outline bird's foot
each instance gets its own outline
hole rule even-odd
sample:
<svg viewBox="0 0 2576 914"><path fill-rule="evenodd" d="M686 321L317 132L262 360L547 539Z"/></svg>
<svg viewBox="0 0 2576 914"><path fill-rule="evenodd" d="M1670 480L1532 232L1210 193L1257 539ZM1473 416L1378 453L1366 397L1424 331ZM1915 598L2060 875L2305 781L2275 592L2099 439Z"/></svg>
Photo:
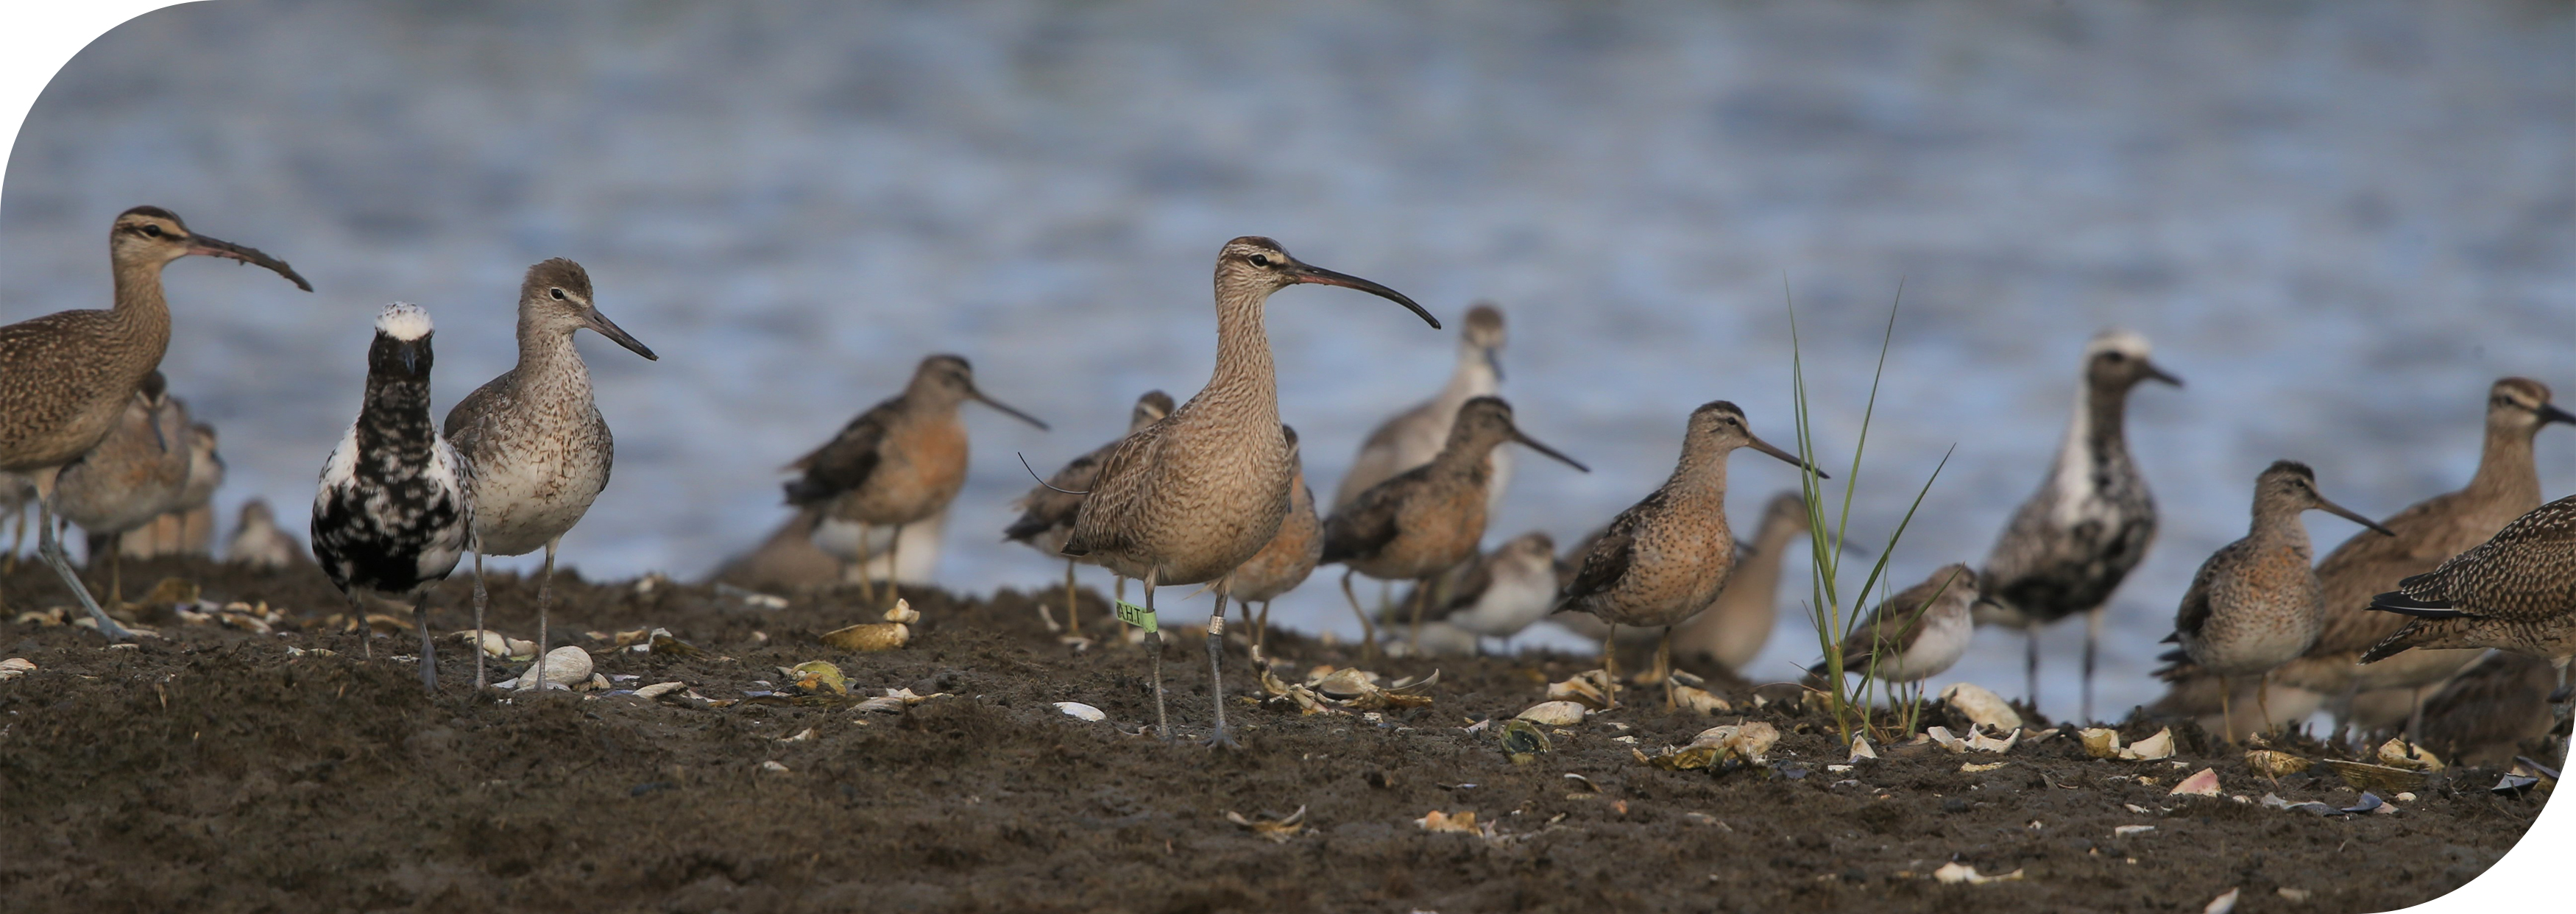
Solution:
<svg viewBox="0 0 2576 914"><path fill-rule="evenodd" d="M1239 751L1243 748L1241 744L1231 736L1228 728L1220 726L1206 739L1199 741L1200 746L1212 749L1234 750Z"/></svg>

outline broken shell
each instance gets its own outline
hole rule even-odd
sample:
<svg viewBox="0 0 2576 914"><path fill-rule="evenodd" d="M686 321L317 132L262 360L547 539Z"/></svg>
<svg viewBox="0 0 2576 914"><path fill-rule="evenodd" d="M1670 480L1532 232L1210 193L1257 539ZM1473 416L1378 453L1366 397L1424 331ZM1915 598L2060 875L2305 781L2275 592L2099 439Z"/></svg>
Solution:
<svg viewBox="0 0 2576 914"><path fill-rule="evenodd" d="M1580 703L1593 710L1601 710L1612 706L1610 695L1615 688L1610 682L1606 671L1595 669L1578 674L1564 681L1552 683L1548 686L1546 697L1551 700L1562 700Z"/></svg>
<svg viewBox="0 0 2576 914"><path fill-rule="evenodd" d="M2445 767L2442 761L2431 752L2418 745L2409 745L2402 739L2392 739L2377 748L2376 757L2380 763L2390 766L2428 772L2439 771Z"/></svg>
<svg viewBox="0 0 2576 914"><path fill-rule="evenodd" d="M1946 727L1938 726L1931 726L1925 731L1925 735L1934 743L1954 753L1964 753L1968 747L1966 741L1954 736Z"/></svg>
<svg viewBox="0 0 2576 914"><path fill-rule="evenodd" d="M2156 826L2148 825L2126 825L2114 827L2114 837L2128 837L2149 832L2156 831Z"/></svg>
<svg viewBox="0 0 2576 914"><path fill-rule="evenodd" d="M1964 773L1977 773L1999 769L2009 766L2010 762L1995 762L1986 764L1970 763L1963 763L1960 771Z"/></svg>
<svg viewBox="0 0 2576 914"><path fill-rule="evenodd" d="M1965 741L1967 749L1998 754L2010 751L2020 740L2020 731L2015 729L2010 736L2003 739L1997 739L1985 735L1972 726Z"/></svg>
<svg viewBox="0 0 2576 914"><path fill-rule="evenodd" d="M451 637L470 643L479 642L480 649L488 656L509 659L533 659L537 645L532 641L509 638L496 631L482 630L478 640L476 630L462 630L454 633Z"/></svg>
<svg viewBox="0 0 2576 914"><path fill-rule="evenodd" d="M1066 701L1054 703L1054 707L1069 716L1082 720L1095 722L1105 720L1105 713L1095 707L1083 703Z"/></svg>
<svg viewBox="0 0 2576 914"><path fill-rule="evenodd" d="M685 682L673 681L644 686L635 690L635 694L639 697L649 699L655 699L665 695L685 688Z"/></svg>
<svg viewBox="0 0 2576 914"><path fill-rule="evenodd" d="M837 666L827 661L816 660L803 663L791 668L781 669L791 685L811 694L848 695L848 690L845 676Z"/></svg>
<svg viewBox="0 0 2576 914"><path fill-rule="evenodd" d="M2247 751L2245 759L2248 767L2266 777L2277 778L2305 771L2312 765L2309 761L2299 756L2275 750L2259 749Z"/></svg>
<svg viewBox="0 0 2576 914"><path fill-rule="evenodd" d="M908 642L910 633L906 624L894 622L856 624L826 633L819 639L826 645L851 651L866 652L891 650L903 647Z"/></svg>
<svg viewBox="0 0 2576 914"><path fill-rule="evenodd" d="M1515 718L1537 724L1551 726L1566 726L1581 722L1587 713L1586 708L1577 702L1560 700L1541 703L1524 710Z"/></svg>
<svg viewBox="0 0 2576 914"><path fill-rule="evenodd" d="M545 688L570 688L573 684L586 682L593 674L593 663L588 651L576 645L567 645L547 653L543 659ZM527 690L537 688L537 683L531 678L539 664L533 664L514 679L495 685L503 690Z"/></svg>
<svg viewBox="0 0 2576 914"><path fill-rule="evenodd" d="M2088 755L2098 759L2120 758L2121 748L2117 731L2106 728L2089 728L2079 731L2078 737Z"/></svg>
<svg viewBox="0 0 2576 914"><path fill-rule="evenodd" d="M1985 876L1980 874L1972 867L1952 861L1935 870L1932 875L1938 881L1945 884L1981 884L2004 881L2018 881L2024 878L2024 871L2020 869L2000 876Z"/></svg>
<svg viewBox="0 0 2576 914"><path fill-rule="evenodd" d="M2205 906L2203 914L2232 914L2240 895L2241 888L2232 888L2218 896Z"/></svg>
<svg viewBox="0 0 2576 914"><path fill-rule="evenodd" d="M1296 811L1282 818L1261 820L1248 819L1237 813L1229 810L1224 813L1225 818L1233 823L1273 842L1286 842L1303 830L1307 807L1302 804ZM1472 821L1472 812L1468 816Z"/></svg>
<svg viewBox="0 0 2576 914"><path fill-rule="evenodd" d="M1436 809L1427 813L1424 817L1413 820L1418 827L1431 832L1451 832L1471 834L1481 834L1474 811L1465 811L1452 815Z"/></svg>
<svg viewBox="0 0 2576 914"><path fill-rule="evenodd" d="M1377 691L1376 681L1379 677L1375 674L1355 668L1340 668L1309 683L1310 688L1328 698L1346 701L1362 697Z"/></svg>
<svg viewBox="0 0 2576 914"><path fill-rule="evenodd" d="M2154 735L2136 742L2120 752L2120 758L2138 760L2159 760L2173 756L2174 750L2170 728L2165 728Z"/></svg>
<svg viewBox="0 0 2576 914"><path fill-rule="evenodd" d="M1677 686L1674 691L1674 699L1679 707L1705 714L1713 714L1731 711L1731 705L1722 698L1703 689L1691 686Z"/></svg>
<svg viewBox="0 0 2576 914"><path fill-rule="evenodd" d="M2391 793L2414 790L2425 785L2425 776L2423 772L2403 768L2337 760L2326 760L2321 763L2333 770L2348 784L2358 790L2385 790Z"/></svg>
<svg viewBox="0 0 2576 914"><path fill-rule="evenodd" d="M791 772L788 767L775 760L765 760L760 765L760 770L765 773L783 774Z"/></svg>
<svg viewBox="0 0 2576 914"><path fill-rule="evenodd" d="M1522 763L1535 754L1551 751L1552 746L1545 734L1537 725L1525 720L1515 718L1505 723L1499 739L1505 751L1515 763Z"/></svg>
<svg viewBox="0 0 2576 914"><path fill-rule="evenodd" d="M2170 791L2170 795L2218 796L2221 792L2220 781L2213 768L2204 768L2185 779Z"/></svg>
<svg viewBox="0 0 2576 914"><path fill-rule="evenodd" d="M2023 726L2022 718L2007 702L1988 689L1969 683L1956 683L1944 689L1940 694L1941 699L1973 724L1988 727L1999 733L2018 729Z"/></svg>
<svg viewBox="0 0 2576 914"><path fill-rule="evenodd" d="M10 658L5 660L0 660L0 680L6 680L22 676L38 668L30 661L23 658Z"/></svg>
<svg viewBox="0 0 2576 914"><path fill-rule="evenodd" d="M1877 755L1865 736L1855 735L1852 743L1850 755L1846 763L1856 763L1864 759L1877 759Z"/></svg>
<svg viewBox="0 0 2576 914"><path fill-rule="evenodd" d="M1739 760L1747 764L1759 765L1766 761L1768 751L1779 741L1778 729L1769 723L1758 721L1710 728L1695 736L1687 749L1715 749L1718 755Z"/></svg>
<svg viewBox="0 0 2576 914"><path fill-rule="evenodd" d="M921 617L920 613L910 607L907 600L899 598L894 607L886 611L883 616L885 621L891 623L908 624L918 622Z"/></svg>

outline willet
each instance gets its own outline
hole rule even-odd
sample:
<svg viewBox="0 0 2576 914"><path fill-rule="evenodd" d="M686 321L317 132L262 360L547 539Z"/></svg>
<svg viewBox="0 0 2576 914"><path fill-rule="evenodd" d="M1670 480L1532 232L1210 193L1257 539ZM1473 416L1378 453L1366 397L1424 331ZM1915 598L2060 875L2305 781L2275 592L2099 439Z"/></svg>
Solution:
<svg viewBox="0 0 2576 914"><path fill-rule="evenodd" d="M1742 410L1729 401L1714 401L1696 408L1689 417L1681 455L1674 472L1658 489L1618 515L1577 560L1576 578L1566 586L1557 611L1589 612L1611 626L1602 646L1604 670L1614 675L1617 626L1665 627L1658 650L1656 674L1665 685L1666 708L1675 704L1670 670L1671 626L1708 606L1726 585L1736 564L1735 543L1724 513L1728 457L1739 448L1750 447L1824 478L1825 474L1751 433Z"/></svg>
<svg viewBox="0 0 2576 914"><path fill-rule="evenodd" d="M433 324L426 312L414 305L396 302L379 314L369 351L366 389L357 418L330 455L320 475L312 511L311 548L323 571L348 598L364 639L372 636L364 624L366 597L410 604L420 636L420 674L425 690L436 691L434 644L424 600L427 591L448 577L463 554L474 520L462 460L430 419ZM476 655L482 654L478 619Z"/></svg>
<svg viewBox="0 0 2576 914"><path fill-rule="evenodd" d="M927 520L944 509L964 485L968 463L968 438L958 410L963 401L974 400L1044 430L1047 424L983 394L975 385L971 365L960 356L940 354L923 358L903 392L857 415L830 441L787 466L803 476L784 485L787 503L800 507L819 506L826 508L814 534L817 546L857 566L873 558L867 541L872 527L890 527L898 550L903 526ZM889 596L899 595L899 579L888 575ZM861 574L862 587L871 586L868 576Z"/></svg>
<svg viewBox="0 0 2576 914"><path fill-rule="evenodd" d="M1218 332L1216 365L1207 386L1167 417L1123 439L1102 463L1062 552L1102 564L1118 576L1143 580L1148 618L1157 585L1200 583L1224 578L1273 540L1289 509L1295 476L1278 414L1275 369L1262 320L1270 294L1294 284L1329 284L1364 290L1403 305L1437 329L1439 321L1403 295L1378 283L1300 263L1270 239L1247 235L1227 242L1214 270ZM1221 654L1225 589L1220 585L1207 639L1216 714L1211 744L1232 745L1224 729ZM1148 637L1160 733L1170 737L1161 673L1161 636L1157 625Z"/></svg>
<svg viewBox="0 0 2576 914"><path fill-rule="evenodd" d="M1451 377L1436 396L1385 420L1371 432L1335 490L1332 507L1336 512L1370 488L1402 472L1431 462L1445 445L1458 410L1468 399L1495 394L1503 375L1498 356L1507 339L1503 313L1490 303L1478 303L1469 310L1460 336L1456 363ZM1510 474L1511 454L1499 449L1490 456L1489 512L1498 509Z"/></svg>
<svg viewBox="0 0 2576 914"><path fill-rule="evenodd" d="M93 571L104 561L111 580L109 606L121 608L121 550L117 545L122 534L142 527L178 504L189 482L188 417L181 403L168 395L163 377L157 370L147 375L113 428L94 447L58 470L52 503L55 513L87 533L87 557Z"/></svg>
<svg viewBox="0 0 2576 914"><path fill-rule="evenodd" d="M57 469L89 450L108 433L147 374L156 370L170 340L170 318L160 279L164 265L189 255L225 257L270 268L309 293L311 286L284 263L258 251L190 232L174 213L144 205L119 214L110 231L115 301L112 310L68 310L0 327L0 472L28 473L38 497L39 552L110 640L123 641L131 634L106 615L70 567L51 522L51 501Z"/></svg>
<svg viewBox="0 0 2576 914"><path fill-rule="evenodd" d="M2466 487L2416 503L2382 522L2396 536L2354 535L2325 557L2316 569L2324 594L2325 628L2313 648L2275 672L2275 679L2345 700L2359 692L2396 688L2422 695L2478 658L2477 650L2416 650L2367 666L2357 663L2361 654L2405 624L2404 616L2367 611L2373 595L2396 588L2400 579L2433 570L2440 562L2485 541L2512 520L2537 507L2542 499L2534 452L2535 434L2549 422L2576 423L2576 417L2552 404L2550 389L2537 381L2510 377L2495 381L2485 404L2484 443L2478 467ZM2421 723L2420 714L2409 714L2407 733L2416 735Z"/></svg>
<svg viewBox="0 0 2576 914"><path fill-rule="evenodd" d="M273 509L264 499L254 498L243 504L239 512L236 528L224 552L224 561L262 569L273 570L287 568L305 559L306 550L277 526Z"/></svg>
<svg viewBox="0 0 2576 914"><path fill-rule="evenodd" d="M1552 537L1544 531L1532 531L1507 541L1471 562L1454 587L1447 589L1445 605L1437 608L1436 620L1454 626L1479 642L1487 637L1502 639L1507 653L1510 639L1546 615L1555 606L1560 570Z"/></svg>
<svg viewBox="0 0 2576 914"><path fill-rule="evenodd" d="M594 402L587 367L572 342L573 333L585 327L652 361L659 357L595 309L591 280L579 263L558 257L534 265L525 273L517 305L518 364L468 395L445 416L442 433L466 463L475 571L476 692L485 685L484 651L479 649L488 599L483 580L483 557L518 555L544 549L538 602L537 662L525 682L544 682L551 579L560 538L581 519L610 478L614 437Z"/></svg>
<svg viewBox="0 0 2576 914"><path fill-rule="evenodd" d="M1320 562L1325 539L1312 492L1302 472L1302 457L1295 429L1283 426L1282 431L1288 446L1292 480L1290 509L1272 540L1226 579L1228 594L1254 626L1253 644L1258 651L1266 642L1267 619L1272 601L1302 584ZM1253 615L1252 603L1262 604L1258 617Z"/></svg>
<svg viewBox="0 0 2576 914"><path fill-rule="evenodd" d="M2043 484L2017 511L1988 556L1981 578L1987 597L1975 606L1977 622L2023 629L2026 637L2026 693L2032 708L2038 707L2038 629L2078 612L2087 615L2081 717L2091 719L2092 685L2104 612L2111 594L2142 558L2156 531L2156 511L2144 480L2130 457L2124 431L2126 405L2131 388L2148 379L2179 386L2183 383L2151 362L2149 342L2133 332L2114 330L2099 334L2087 345L2081 389L2067 433Z"/></svg>
<svg viewBox="0 0 2576 914"><path fill-rule="evenodd" d="M2370 609L2414 617L2362 655L2361 663L2374 663L2408 650L2427 648L2492 648L2548 659L2558 668L2563 692L2570 656L2576 654L2576 495L2548 503L2510 522L2489 540L2441 563L2435 570L2403 579L2396 590L2375 596Z"/></svg>
<svg viewBox="0 0 2576 914"><path fill-rule="evenodd" d="M1795 492L1783 492L1769 501L1751 543L1740 551L1737 563L1724 588L1708 608L1674 628L1673 649L1684 657L1702 657L1740 676L1765 646L1779 616L1778 597L1784 560L1793 541L1808 534L1810 521L1804 500Z"/></svg>
<svg viewBox="0 0 2576 914"><path fill-rule="evenodd" d="M1846 674L1863 674L1885 683L1915 683L1946 671L1963 656L1974 631L1970 608L1978 598L1975 574L1962 562L1936 569L1928 578L1880 603L1844 637L1840 670ZM1808 669L1809 677L1821 682L1832 670L1821 661Z"/></svg>
<svg viewBox="0 0 2576 914"><path fill-rule="evenodd" d="M1100 463L1118 443L1115 439L1071 461L1012 504L1023 512L1004 532L1006 540L1024 543L1046 554L1060 556L1062 548L1072 530L1084 496L1098 470ZM1172 396L1160 390L1151 390L1140 396L1132 408L1127 434L1133 434L1174 411ZM1075 573L1076 559L1066 557L1065 592L1069 638L1081 639Z"/></svg>
<svg viewBox="0 0 2576 914"><path fill-rule="evenodd" d="M1587 473L1589 468L1521 432L1514 423L1512 408L1499 397L1475 397L1459 407L1444 447L1432 461L1388 478L1332 512L1323 522L1324 542L1321 562L1346 564L1343 587L1347 595L1351 573L1384 580L1415 580L1411 644L1417 649L1422 612L1430 597L1430 578L1475 556L1487 521L1490 474L1487 456L1506 442L1517 442ZM1375 648L1374 630L1364 609L1353 601L1353 610L1361 617L1365 650Z"/></svg>
<svg viewBox="0 0 2576 914"><path fill-rule="evenodd" d="M2249 534L2217 551L2201 565L2179 606L2171 642L2179 643L2191 662L2219 678L2223 716L2228 715L2229 679L2250 675L2258 677L2258 701L2264 699L2272 670L2307 651L2322 630L2322 587L2313 569L2310 539L2299 515L2308 510L2324 510L2389 536L2387 529L2324 498L2317 490L2312 470L2304 464L2283 460L2269 466L2256 480ZM2237 738L2232 729L2224 735L2232 742Z"/></svg>

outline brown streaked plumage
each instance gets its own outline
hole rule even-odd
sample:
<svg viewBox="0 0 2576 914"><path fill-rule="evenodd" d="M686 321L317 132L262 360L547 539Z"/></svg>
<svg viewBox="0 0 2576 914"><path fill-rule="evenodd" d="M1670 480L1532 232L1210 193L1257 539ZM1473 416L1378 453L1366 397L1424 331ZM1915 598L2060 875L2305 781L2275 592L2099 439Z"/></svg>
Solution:
<svg viewBox="0 0 2576 914"><path fill-rule="evenodd" d="M2382 521L2395 537L2363 533L2349 538L2321 561L2316 570L2324 589L2325 629L2308 653L2284 666L2274 674L2283 681L2332 696L2386 688L2424 689L2441 682L2480 656L2476 650L2417 650L2369 666L2358 663L2360 654L2404 625L2403 616L2367 611L2373 595L2396 588L2400 579L2430 571L2444 560L2486 541L2505 525L2542 502L2533 444L2539 429L2552 422L2576 422L2576 417L2553 405L2549 387L2527 378L2507 377L2492 384L2486 404L2484 442L2478 467L2466 487L2415 504ZM2410 734L2420 721L2409 720Z"/></svg>
<svg viewBox="0 0 2576 914"><path fill-rule="evenodd" d="M1523 434L1514 424L1511 407L1499 397L1473 397L1460 407L1442 451L1429 463L1406 470L1370 488L1325 518L1322 562L1345 564L1351 572L1385 580L1415 580L1413 642L1417 649L1421 614L1430 592L1428 579L1476 555L1485 527L1491 478L1487 456L1505 442L1517 442L1588 473L1588 467ZM1365 612L1355 603L1365 629L1370 627ZM1363 637L1374 645L1373 631Z"/></svg>
<svg viewBox="0 0 2576 914"><path fill-rule="evenodd" d="M1778 618L1778 595L1783 561L1793 541L1808 534L1809 517L1804 501L1796 492L1783 492L1768 502L1751 544L1742 550L1728 581L1711 605L1675 628L1672 641L1677 654L1707 658L1737 675L1763 650Z"/></svg>
<svg viewBox="0 0 2576 914"><path fill-rule="evenodd" d="M235 531L229 540L223 556L224 561L269 570L282 569L311 562L309 551L277 525L272 508L264 499L254 498L243 504L239 512Z"/></svg>
<svg viewBox="0 0 2576 914"><path fill-rule="evenodd" d="M227 469L217 448L218 437L212 425L196 421L188 429L189 470L184 488L167 511L119 537L116 549L125 556L143 558L171 555L211 555L213 532L212 496L225 479Z"/></svg>
<svg viewBox="0 0 2576 914"><path fill-rule="evenodd" d="M521 555L543 547L545 554L538 597L539 633L537 667L523 681L542 682L547 651L550 586L559 539L580 520L609 480L613 463L613 435L595 403L586 365L571 341L577 330L588 328L650 361L659 357L595 308L591 281L585 269L570 259L553 258L531 266L525 273L516 308L517 364L466 396L446 415L441 433L471 469L465 481L473 506L471 536L475 567L475 631L482 632L488 601L482 566L485 555ZM477 650L475 688L479 692L485 683L484 652Z"/></svg>
<svg viewBox="0 0 2576 914"><path fill-rule="evenodd" d="M1736 565L1736 546L1724 512L1728 456L1747 446L1824 477L1796 457L1751 434L1743 412L1731 402L1714 401L1695 408L1688 421L1681 456L1673 473L1661 487L1616 517L1579 557L1574 580L1565 587L1558 611L1585 611L1610 624L1611 632L1602 645L1605 670L1613 664L1617 626L1666 627L1659 647L1656 674L1664 680L1667 708L1674 702L1670 669L1671 627L1709 605L1724 588Z"/></svg>
<svg viewBox="0 0 2576 914"><path fill-rule="evenodd" d="M2556 721L2548 699L2557 678L2552 664L2544 659L2506 651L2486 653L2422 703L2424 722L2420 741L2452 765L2508 764L2520 753L2521 743L2547 735Z"/></svg>
<svg viewBox="0 0 2576 914"><path fill-rule="evenodd" d="M1370 292L1407 307L1436 329L1438 321L1402 294L1371 281L1302 264L1270 239L1246 235L1229 241L1220 252L1214 278L1218 331L1216 364L1208 385L1164 419L1126 437L1104 459L1062 552L1107 566L1114 574L1144 580L1148 611L1157 585L1208 582L1228 575L1268 544L1289 510L1294 475L1278 414L1274 363L1263 326L1264 306L1273 292L1300 283L1338 285ZM1216 727L1211 742L1231 745L1223 726L1224 693L1219 665L1225 593L1220 587L1207 643L1215 684ZM1160 631L1149 639L1161 733L1170 736L1160 673Z"/></svg>
<svg viewBox="0 0 2576 914"><path fill-rule="evenodd" d="M252 249L191 232L175 213L141 205L119 215L110 230L115 305L107 310L70 310L0 327L0 471L29 474L37 493L40 535L39 551L110 640L124 640L130 633L105 615L67 563L50 519L55 470L86 452L107 434L147 375L156 370L170 340L171 323L161 279L164 266L189 255L222 257L270 268L309 293L311 286L283 262Z"/></svg>
<svg viewBox="0 0 2576 914"><path fill-rule="evenodd" d="M956 355L938 354L923 358L903 393L874 405L847 423L833 439L787 466L803 475L784 485L787 503L800 507L821 506L826 509L816 531L817 545L847 562L860 565L871 558L867 540L871 528L892 527L899 542L902 527L928 519L947 506L964 484L968 463L968 440L958 409L967 400L977 401L1044 430L1047 424L983 394L976 388L970 363ZM889 576L890 597L900 586Z"/></svg>
<svg viewBox="0 0 2576 914"><path fill-rule="evenodd" d="M1254 645L1264 645L1271 601L1301 585L1319 563L1325 541L1313 494L1303 474L1298 437L1292 427L1282 427L1289 449L1293 478L1290 508L1273 539L1225 580L1229 598L1236 602L1254 627ZM1252 603L1262 604L1258 616L1253 616Z"/></svg>
<svg viewBox="0 0 2576 914"><path fill-rule="evenodd" d="M94 447L58 470L52 504L55 514L80 527L88 536L88 560L93 571L104 558L111 578L110 606L121 606L121 550L115 544L124 533L141 528L180 504L190 481L189 419L183 404L168 395L160 372L149 373L112 430Z"/></svg>
<svg viewBox="0 0 2576 914"><path fill-rule="evenodd" d="M2409 650L2425 648L2493 648L2549 659L2564 673L2571 655L2576 655L2576 495L2550 502L2510 522L2488 541L2452 557L2430 572L2403 579L2396 590L2375 596L2370 609L2412 617L2399 629L2365 652L2360 661L2368 665Z"/></svg>
<svg viewBox="0 0 2576 914"><path fill-rule="evenodd" d="M1884 683L1916 682L1946 671L1963 655L1974 630L1969 608L1978 598L1975 574L1962 562L1936 569L1927 579L1892 596L1874 608L1842 641L1841 671L1846 674L1867 674ZM1820 680L1832 671L1828 664L1821 662L1809 668L1809 675Z"/></svg>
<svg viewBox="0 0 2576 914"><path fill-rule="evenodd" d="M1023 512L1004 532L1006 540L1025 543L1049 555L1060 555L1101 461L1119 442L1113 440L1069 462L1012 504ZM1132 408L1127 434L1133 434L1172 412L1175 405L1170 395L1160 390L1151 390L1140 396ZM1074 570L1078 560L1067 556L1065 592L1069 639L1082 639Z"/></svg>
<svg viewBox="0 0 2576 914"><path fill-rule="evenodd" d="M1490 303L1480 302L1469 309L1461 331L1456 365L1448 382L1436 396L1384 421L1372 431L1335 489L1332 507L1337 512L1367 490L1401 472L1429 463L1444 446L1459 408L1469 399L1496 394L1502 375L1498 356L1507 339L1503 313ZM1489 457L1489 512L1498 508L1510 475L1512 455L1506 450L1495 450Z"/></svg>
<svg viewBox="0 0 2576 914"><path fill-rule="evenodd" d="M2254 675L2267 687L2271 670L2308 650L2322 628L2321 587L2313 570L2310 540L2299 515L2308 510L2324 510L2388 535L2385 528L2324 498L2317 490L2313 471L2303 464L2279 460L2259 475L2256 483L2249 535L2218 550L2201 565L2178 608L2174 633L2167 641L2177 642L2192 662L2220 678L2223 716L2231 678Z"/></svg>

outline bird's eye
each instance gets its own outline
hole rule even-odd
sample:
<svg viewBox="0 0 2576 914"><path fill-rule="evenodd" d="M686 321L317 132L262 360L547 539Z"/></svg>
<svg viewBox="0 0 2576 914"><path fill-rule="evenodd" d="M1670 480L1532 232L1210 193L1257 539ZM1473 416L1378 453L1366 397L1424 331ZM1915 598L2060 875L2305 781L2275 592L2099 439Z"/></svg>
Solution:
<svg viewBox="0 0 2576 914"><path fill-rule="evenodd" d="M566 296L562 289L558 288L551 288L550 293L551 297L555 300L561 301L566 300Z"/></svg>
<svg viewBox="0 0 2576 914"><path fill-rule="evenodd" d="M1248 259L1251 264L1258 267L1267 267L1273 263L1266 255L1258 254L1253 254Z"/></svg>
<svg viewBox="0 0 2576 914"><path fill-rule="evenodd" d="M145 224L142 228L143 233L149 236L157 238L163 235L162 229L157 224Z"/></svg>
<svg viewBox="0 0 2576 914"><path fill-rule="evenodd" d="M2106 360L2115 363L2125 361L2126 355L2120 352L2114 351L2105 353Z"/></svg>

